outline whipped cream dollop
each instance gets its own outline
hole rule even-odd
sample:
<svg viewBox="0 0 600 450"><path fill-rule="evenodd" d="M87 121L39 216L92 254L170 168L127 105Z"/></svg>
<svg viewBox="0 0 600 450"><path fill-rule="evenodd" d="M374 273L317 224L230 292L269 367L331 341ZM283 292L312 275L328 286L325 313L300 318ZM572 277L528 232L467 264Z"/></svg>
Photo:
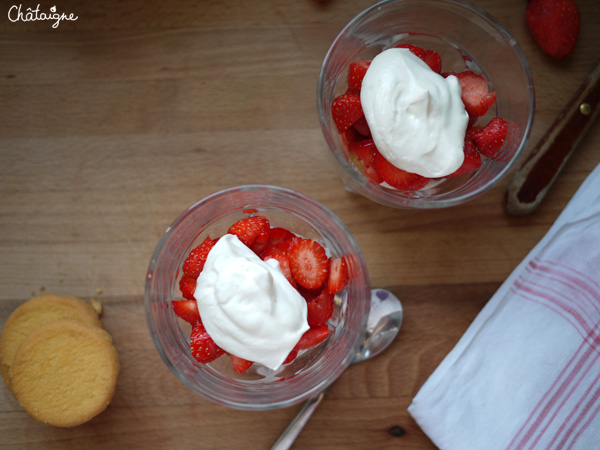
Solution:
<svg viewBox="0 0 600 450"><path fill-rule="evenodd" d="M430 178L437 178L451 174L462 165L464 158L464 138L469 118L461 98L461 88L457 78L451 75L445 78L431 70L427 64L406 48L392 48L382 52L373 59L362 82L361 104L375 144L382 155L390 162L398 168Z"/></svg>
<svg viewBox="0 0 600 450"><path fill-rule="evenodd" d="M202 321L208 333L218 345L226 351L241 358L260 363L273 370L278 369L304 333L308 329L306 301L285 277L279 266L278 260L272 259L263 261L234 235L227 234L222 236L208 254L205 265L198 279L194 296L197 302Z"/></svg>

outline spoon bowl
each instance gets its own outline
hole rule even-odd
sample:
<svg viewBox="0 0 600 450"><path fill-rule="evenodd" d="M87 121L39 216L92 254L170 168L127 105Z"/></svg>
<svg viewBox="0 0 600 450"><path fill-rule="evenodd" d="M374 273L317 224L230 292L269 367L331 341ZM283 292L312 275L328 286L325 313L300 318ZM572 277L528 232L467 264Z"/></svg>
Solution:
<svg viewBox="0 0 600 450"><path fill-rule="evenodd" d="M365 332L362 342L351 364L366 360L378 355L390 345L400 330L403 318L403 309L400 300L392 293L383 289L372 289L371 294L370 309ZM284 450L289 449L324 397L327 388L315 396L308 399L292 421L273 445L270 450Z"/></svg>
<svg viewBox="0 0 600 450"><path fill-rule="evenodd" d="M371 292L371 300L369 314L365 334L362 342L353 361L355 363L363 361L379 354L388 347L395 338L401 327L403 316L403 310L400 300L394 295L387 290L379 289L373 289Z"/></svg>

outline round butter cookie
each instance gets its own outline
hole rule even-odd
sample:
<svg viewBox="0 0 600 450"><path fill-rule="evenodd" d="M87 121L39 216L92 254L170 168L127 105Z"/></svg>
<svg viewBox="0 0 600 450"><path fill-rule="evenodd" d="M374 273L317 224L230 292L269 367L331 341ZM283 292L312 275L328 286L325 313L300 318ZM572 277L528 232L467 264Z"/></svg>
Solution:
<svg viewBox="0 0 600 450"><path fill-rule="evenodd" d="M118 355L110 336L104 329L87 325L73 320L63 319L48 323L26 337L15 355L10 373L13 393L25 410L37 420L57 427L73 427L86 422L105 410L113 397L119 370Z"/></svg>
<svg viewBox="0 0 600 450"><path fill-rule="evenodd" d="M94 326L102 326L96 312L89 303L75 297L60 296L53 294L44 294L33 298L22 304L10 315L3 328L0 338L0 370L5 383L10 387L10 369L15 353L25 338L32 332L38 329L45 324L58 319L70 319Z"/></svg>

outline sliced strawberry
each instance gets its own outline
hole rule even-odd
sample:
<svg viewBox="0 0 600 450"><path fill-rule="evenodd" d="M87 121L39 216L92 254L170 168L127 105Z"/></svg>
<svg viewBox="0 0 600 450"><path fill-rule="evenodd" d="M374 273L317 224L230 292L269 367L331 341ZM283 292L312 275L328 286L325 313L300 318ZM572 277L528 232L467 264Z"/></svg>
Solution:
<svg viewBox="0 0 600 450"><path fill-rule="evenodd" d="M274 256L280 253L284 252L285 251L279 248L275 245L268 244L261 256L262 259L266 261L267 259L274 258Z"/></svg>
<svg viewBox="0 0 600 450"><path fill-rule="evenodd" d="M303 350L308 349L314 347L324 341L329 335L330 331L327 325L322 325L322 326L311 328L304 333L297 344L296 343L295 349L299 350Z"/></svg>
<svg viewBox="0 0 600 450"><path fill-rule="evenodd" d="M332 107L332 117L338 128L341 131L345 130L352 126L357 120L364 116L359 95L355 94L343 94L333 100Z"/></svg>
<svg viewBox="0 0 600 450"><path fill-rule="evenodd" d="M371 183L378 185L382 183L384 181L383 179L377 171L374 166L370 166L365 168L365 175Z"/></svg>
<svg viewBox="0 0 600 450"><path fill-rule="evenodd" d="M263 229L254 241L250 248L255 254L259 255L262 253L268 244L268 237L270 233L270 227L268 221L263 227Z"/></svg>
<svg viewBox="0 0 600 450"><path fill-rule="evenodd" d="M356 89L360 90L362 85L362 81L371 62L363 59L358 59L350 63L348 71L347 80L347 84L349 89Z"/></svg>
<svg viewBox="0 0 600 450"><path fill-rule="evenodd" d="M299 285L309 289L316 289L323 285L328 276L327 257L325 250L318 242L310 239L302 239L295 244L289 251L289 260L291 272L294 279Z"/></svg>
<svg viewBox="0 0 600 450"><path fill-rule="evenodd" d="M438 53L433 50L429 49L425 49L411 44L400 44L395 47L400 48L406 48L410 50L413 54L423 60L433 71L437 73L441 73L442 63L441 57Z"/></svg>
<svg viewBox="0 0 600 450"><path fill-rule="evenodd" d="M350 127L345 130L340 130L340 136L344 145L347 148L354 143L363 139L363 136L358 133L353 127Z"/></svg>
<svg viewBox="0 0 600 450"><path fill-rule="evenodd" d="M429 179L417 174L408 172L398 168L393 165L384 157L379 153L375 156L374 167L384 181L396 189L408 191L415 191L423 188L428 183Z"/></svg>
<svg viewBox="0 0 600 450"><path fill-rule="evenodd" d="M332 294L334 294L340 291L345 287L348 282L349 276L347 263L345 257L338 258L330 257L329 260L329 275L327 283L327 291Z"/></svg>
<svg viewBox="0 0 600 450"><path fill-rule="evenodd" d="M479 117L484 115L496 100L496 92L489 92L488 82L484 76L470 71L455 73L454 72L444 75L453 75L457 77L462 90L461 98L465 106L467 113L472 117Z"/></svg>
<svg viewBox="0 0 600 450"><path fill-rule="evenodd" d="M284 365L287 364L291 363L297 356L299 352L300 351L296 348L293 348L288 355L282 364Z"/></svg>
<svg viewBox="0 0 600 450"><path fill-rule="evenodd" d="M507 122L503 119L495 117L480 131L473 135L473 140L480 153L490 158L494 158L502 147L506 138L508 130Z"/></svg>
<svg viewBox="0 0 600 450"><path fill-rule="evenodd" d="M236 356L232 354L230 354L230 360L234 371L241 374L246 372L250 366L252 366L253 362Z"/></svg>
<svg viewBox="0 0 600 450"><path fill-rule="evenodd" d="M275 245L278 249L288 252L295 243L302 239L296 236L291 240L289 241L282 241Z"/></svg>
<svg viewBox="0 0 600 450"><path fill-rule="evenodd" d="M203 268L209 252L216 243L218 239L213 240L208 235L204 241L190 252L183 264L182 270L185 275L195 280L197 279Z"/></svg>
<svg viewBox="0 0 600 450"><path fill-rule="evenodd" d="M311 328L318 327L325 324L331 317L335 307L334 298L334 294L329 293L327 289L323 289L316 297L307 302L307 319L308 323Z"/></svg>
<svg viewBox="0 0 600 450"><path fill-rule="evenodd" d="M371 136L371 132L367 122L365 116L363 116L355 122L352 126L353 129L360 135L364 137L370 138Z"/></svg>
<svg viewBox="0 0 600 450"><path fill-rule="evenodd" d="M474 143L470 138L466 137L464 147L464 160L462 165L453 173L447 176L450 177L457 177L465 174L470 173L476 170L480 167L482 163L480 154L478 153Z"/></svg>
<svg viewBox="0 0 600 450"><path fill-rule="evenodd" d="M476 125L468 126L466 131L465 138L467 138L472 139L475 134L482 130L483 126L482 126L478 124Z"/></svg>
<svg viewBox="0 0 600 450"><path fill-rule="evenodd" d="M279 266L284 275L289 282L292 286L296 287L296 282L292 275L290 267L289 256L287 250L282 250L279 246L283 244L281 241L278 245L268 245L262 255L262 259L265 261L269 259L274 259L279 262Z"/></svg>
<svg viewBox="0 0 600 450"><path fill-rule="evenodd" d="M269 241L270 225L268 219L263 216L252 216L242 219L240 219L229 228L228 233L236 235L240 240L243 243L259 255L264 249Z"/></svg>
<svg viewBox="0 0 600 450"><path fill-rule="evenodd" d="M288 230L284 228L278 227L274 227L276 228L271 228L268 242L272 245L276 245L282 242L291 242L296 236L295 234Z"/></svg>
<svg viewBox="0 0 600 450"><path fill-rule="evenodd" d="M367 167L373 166L376 154L380 153L379 152L373 140L374 139L362 139L364 140L357 141L351 144L349 148L353 153L355 153L359 160Z"/></svg>
<svg viewBox="0 0 600 450"><path fill-rule="evenodd" d="M442 67L442 61L440 55L434 51L429 49L425 49L425 55L423 59L434 72L440 74Z"/></svg>
<svg viewBox="0 0 600 450"><path fill-rule="evenodd" d="M198 323L193 326L190 338L190 347L192 355L199 363L208 363L213 361L225 353L224 350L219 347L208 334L202 323Z"/></svg>
<svg viewBox="0 0 600 450"><path fill-rule="evenodd" d="M269 234L269 240L265 248L260 256L264 261L266 256L271 256L281 252L287 252L300 238L291 232L283 228L272 228Z"/></svg>
<svg viewBox="0 0 600 450"><path fill-rule="evenodd" d="M365 170L364 172L368 179L375 184L380 184L383 180L374 167L375 156L379 153L372 139L364 139L352 143L349 148L363 164Z"/></svg>
<svg viewBox="0 0 600 450"><path fill-rule="evenodd" d="M287 252L282 252L275 257L279 263L281 269L285 277L290 283L291 285L295 287L297 286L296 282L291 273L289 258Z"/></svg>
<svg viewBox="0 0 600 450"><path fill-rule="evenodd" d="M423 58L425 54L425 50L422 48L418 46L411 44L400 44L395 47L397 48L402 48L409 49L413 54L421 59L423 59Z"/></svg>
<svg viewBox="0 0 600 450"><path fill-rule="evenodd" d="M175 300L171 302L173 309L174 313L180 318L193 325L201 321L196 300Z"/></svg>
<svg viewBox="0 0 600 450"><path fill-rule="evenodd" d="M194 294L196 287L197 282L196 279L191 278L185 275L183 275L179 283L179 287L182 294L185 299L195 301Z"/></svg>

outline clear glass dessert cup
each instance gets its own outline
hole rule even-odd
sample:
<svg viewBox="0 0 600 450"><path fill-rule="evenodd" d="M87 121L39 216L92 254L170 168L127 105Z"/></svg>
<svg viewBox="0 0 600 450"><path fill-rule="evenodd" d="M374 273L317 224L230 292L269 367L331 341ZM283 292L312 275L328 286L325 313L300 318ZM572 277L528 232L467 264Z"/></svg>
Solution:
<svg viewBox="0 0 600 450"><path fill-rule="evenodd" d="M193 205L181 214L166 231L156 247L148 269L145 287L145 310L150 333L161 357L173 373L189 388L215 403L238 409L251 410L265 410L286 407L303 401L317 394L334 381L353 360L364 334L370 303L371 294L366 264L358 245L345 225L327 208L297 192L274 186L246 185L223 190L207 197ZM328 324L331 331L327 339L314 348L301 352L293 362L274 371L255 363L245 374L234 373L227 354L208 364L201 364L192 357L189 347L190 326L175 315L171 306L171 300L183 299L179 290L182 265L189 252L209 235L212 239L223 235L234 222L251 214L259 214L268 218L272 227L283 227L302 237L313 239L323 244L330 256L343 256L347 258L350 280L346 288L336 295L334 313Z"/></svg>
<svg viewBox="0 0 600 450"><path fill-rule="evenodd" d="M526 60L516 41L498 21L483 10L465 0L392 0L379 2L358 14L339 34L331 46L322 64L317 87L317 104L320 123L337 171L349 190L360 194L380 204L398 208L440 208L464 203L486 192L507 175L520 157L528 140L535 110L535 98L532 77ZM483 164L477 171L458 177L432 181L420 191L401 191L371 183L350 158L331 115L333 99L347 91L346 78L349 64L358 58L370 60L378 53L399 44L411 44L437 51L443 60L442 72L471 70L484 75L498 98L486 115L477 122L484 124L495 116L505 119L510 126L505 144L495 159L483 158Z"/></svg>

